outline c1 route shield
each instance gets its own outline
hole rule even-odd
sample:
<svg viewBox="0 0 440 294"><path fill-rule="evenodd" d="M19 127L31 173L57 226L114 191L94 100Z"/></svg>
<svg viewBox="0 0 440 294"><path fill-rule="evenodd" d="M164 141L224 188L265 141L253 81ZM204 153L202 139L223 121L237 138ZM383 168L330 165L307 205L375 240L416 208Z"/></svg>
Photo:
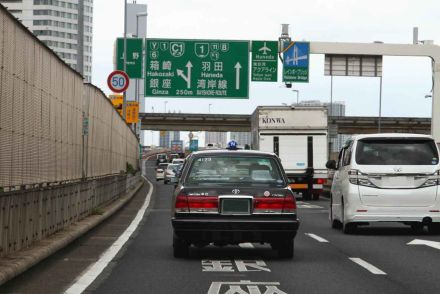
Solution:
<svg viewBox="0 0 440 294"><path fill-rule="evenodd" d="M154 97L178 97L238 99L248 99L249 93L249 41L209 40L186 40L164 39L147 39L146 43L145 86L145 96Z"/></svg>
<svg viewBox="0 0 440 294"><path fill-rule="evenodd" d="M283 82L309 82L309 48L310 46L308 42L292 42L285 47L283 55Z"/></svg>

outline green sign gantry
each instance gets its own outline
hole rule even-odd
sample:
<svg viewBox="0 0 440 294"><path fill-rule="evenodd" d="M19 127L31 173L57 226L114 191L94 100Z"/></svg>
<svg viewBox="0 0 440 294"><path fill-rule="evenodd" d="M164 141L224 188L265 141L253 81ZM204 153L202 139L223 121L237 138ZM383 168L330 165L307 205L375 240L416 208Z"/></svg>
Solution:
<svg viewBox="0 0 440 294"><path fill-rule="evenodd" d="M278 70L278 41L252 41L252 72L251 79L252 81L267 82L277 82Z"/></svg>
<svg viewBox="0 0 440 294"><path fill-rule="evenodd" d="M126 72L129 78L139 79L143 78L142 75L142 66L143 54L142 56L143 48L143 39L139 38L127 38L126 43L127 41L127 49ZM117 70L124 70L124 38L118 38L117 41Z"/></svg>
<svg viewBox="0 0 440 294"><path fill-rule="evenodd" d="M208 40L183 40L161 39L147 39L146 43L145 86L145 96L160 97L193 97L216 98L247 99L249 95L249 41Z"/></svg>

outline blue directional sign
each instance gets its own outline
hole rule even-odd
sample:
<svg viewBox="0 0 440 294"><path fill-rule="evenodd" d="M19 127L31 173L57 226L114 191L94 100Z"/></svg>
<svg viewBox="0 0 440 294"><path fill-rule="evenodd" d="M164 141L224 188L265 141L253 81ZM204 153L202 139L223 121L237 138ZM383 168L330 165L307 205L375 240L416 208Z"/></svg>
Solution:
<svg viewBox="0 0 440 294"><path fill-rule="evenodd" d="M284 48L283 59L283 82L309 82L309 60L310 44L307 42L292 42L289 44L285 44Z"/></svg>
<svg viewBox="0 0 440 294"><path fill-rule="evenodd" d="M189 147L190 151L198 151L198 140L194 139L190 141L190 145Z"/></svg>

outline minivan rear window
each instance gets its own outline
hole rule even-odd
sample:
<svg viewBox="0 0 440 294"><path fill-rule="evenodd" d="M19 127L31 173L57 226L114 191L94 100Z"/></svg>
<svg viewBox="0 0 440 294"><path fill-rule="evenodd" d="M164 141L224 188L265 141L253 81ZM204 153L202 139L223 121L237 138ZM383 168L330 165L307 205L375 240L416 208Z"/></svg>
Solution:
<svg viewBox="0 0 440 294"><path fill-rule="evenodd" d="M439 161L437 149L433 140L427 139L392 139L388 138L384 139L369 139L359 140L357 144L355 161L360 165L437 165Z"/></svg>

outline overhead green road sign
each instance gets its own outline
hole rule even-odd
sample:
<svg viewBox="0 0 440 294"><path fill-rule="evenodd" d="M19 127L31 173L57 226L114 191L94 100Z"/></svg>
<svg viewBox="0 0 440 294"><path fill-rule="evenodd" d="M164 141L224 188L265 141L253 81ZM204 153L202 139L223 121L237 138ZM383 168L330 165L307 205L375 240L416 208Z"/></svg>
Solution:
<svg viewBox="0 0 440 294"><path fill-rule="evenodd" d="M252 81L273 82L277 82L278 68L278 41L252 41Z"/></svg>
<svg viewBox="0 0 440 294"><path fill-rule="evenodd" d="M142 59L143 43L143 39L139 38L127 38L127 49L126 72L129 78L142 79ZM117 70L124 71L124 38L117 38Z"/></svg>
<svg viewBox="0 0 440 294"><path fill-rule="evenodd" d="M218 98L247 99L249 91L249 41L208 40L182 40L160 39L146 39L146 46L147 55L145 69L146 73L145 80L145 96L160 97L195 97Z"/></svg>

